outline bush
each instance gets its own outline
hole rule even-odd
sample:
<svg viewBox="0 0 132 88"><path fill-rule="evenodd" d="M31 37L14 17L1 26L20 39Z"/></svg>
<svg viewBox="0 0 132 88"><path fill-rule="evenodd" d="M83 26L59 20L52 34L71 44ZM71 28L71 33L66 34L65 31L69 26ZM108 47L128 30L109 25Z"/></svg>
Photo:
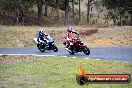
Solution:
<svg viewBox="0 0 132 88"><path fill-rule="evenodd" d="M81 35L89 36L93 34L98 32L98 29L92 29L88 30L85 30L80 32Z"/></svg>

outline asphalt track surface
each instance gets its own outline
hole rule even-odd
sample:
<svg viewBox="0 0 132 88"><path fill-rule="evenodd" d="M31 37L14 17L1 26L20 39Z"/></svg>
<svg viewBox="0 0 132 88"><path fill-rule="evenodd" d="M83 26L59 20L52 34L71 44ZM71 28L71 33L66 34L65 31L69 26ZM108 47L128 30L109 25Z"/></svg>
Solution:
<svg viewBox="0 0 132 88"><path fill-rule="evenodd" d="M106 47L94 48L90 48L91 53L90 55L86 55L82 52L76 53L74 55L70 55L63 47L59 47L59 51L58 52L48 51L43 52L43 53L38 50L37 47L26 47L24 48L0 48L0 55L27 55L42 56L62 56L66 57L81 58L89 59L89 58L97 60L108 60L115 61L128 62L132 62L132 47Z"/></svg>

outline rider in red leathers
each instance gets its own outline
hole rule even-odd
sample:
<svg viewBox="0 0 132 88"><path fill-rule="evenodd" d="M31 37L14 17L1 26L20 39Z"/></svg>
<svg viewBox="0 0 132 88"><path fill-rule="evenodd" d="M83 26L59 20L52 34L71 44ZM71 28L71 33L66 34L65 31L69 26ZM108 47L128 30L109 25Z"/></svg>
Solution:
<svg viewBox="0 0 132 88"><path fill-rule="evenodd" d="M70 52L73 50L73 45L69 43L72 42L73 38L73 34L74 34L78 35L76 37L78 38L79 37L79 33L73 30L71 26L69 28L68 26L66 37L65 36L66 41L63 43L66 47L64 48Z"/></svg>

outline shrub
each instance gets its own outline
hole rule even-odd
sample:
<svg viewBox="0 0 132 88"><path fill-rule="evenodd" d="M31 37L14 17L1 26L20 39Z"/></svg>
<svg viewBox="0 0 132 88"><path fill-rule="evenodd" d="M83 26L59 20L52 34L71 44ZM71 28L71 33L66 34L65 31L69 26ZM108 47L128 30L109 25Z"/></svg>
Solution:
<svg viewBox="0 0 132 88"><path fill-rule="evenodd" d="M98 29L92 29L88 30L85 30L80 32L81 35L89 36L93 34L98 32Z"/></svg>

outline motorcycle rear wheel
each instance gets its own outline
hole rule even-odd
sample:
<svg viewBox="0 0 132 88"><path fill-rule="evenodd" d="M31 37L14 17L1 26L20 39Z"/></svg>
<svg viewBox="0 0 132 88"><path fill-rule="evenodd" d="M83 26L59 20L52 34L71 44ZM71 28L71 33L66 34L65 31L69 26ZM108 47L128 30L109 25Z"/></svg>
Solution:
<svg viewBox="0 0 132 88"><path fill-rule="evenodd" d="M37 45L37 46L40 51L43 52L45 51L45 49L41 47L43 46L40 44Z"/></svg>
<svg viewBox="0 0 132 88"><path fill-rule="evenodd" d="M74 55L74 52L70 52L69 51L70 55Z"/></svg>
<svg viewBox="0 0 132 88"><path fill-rule="evenodd" d="M72 45L68 46L68 47L70 51L67 51L71 54L69 55L74 55L74 53L73 49L71 49L73 46L74 45L70 46Z"/></svg>

